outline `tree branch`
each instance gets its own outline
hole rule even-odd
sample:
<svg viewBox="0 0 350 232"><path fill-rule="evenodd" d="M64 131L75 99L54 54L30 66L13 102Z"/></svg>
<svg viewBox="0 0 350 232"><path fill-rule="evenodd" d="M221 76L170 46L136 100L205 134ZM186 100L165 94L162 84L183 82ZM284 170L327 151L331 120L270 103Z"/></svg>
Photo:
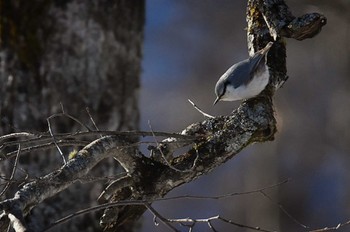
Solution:
<svg viewBox="0 0 350 232"><path fill-rule="evenodd" d="M230 115L213 118L189 126L180 134L195 136L200 136L190 151L171 160L170 164L177 169L185 170L190 168L194 160L198 157L197 163L192 172L179 172L166 166L158 166L153 168L142 165L138 166L143 178L138 181L134 182L138 190L126 195L134 199L140 199L146 196L149 200L162 197L174 188L178 186L191 181L204 174L209 172L235 155L251 143L273 140L276 129L276 122L273 109L272 98L275 91L282 86L287 79L286 60L286 48L282 37L286 36L299 39L311 38L317 34L326 22L325 17L318 14L308 14L299 18L294 17L283 0L248 0L247 16L248 28L247 32L249 53L252 54L263 47L270 41L275 40L274 46L270 50L267 63L271 77L268 87L258 97L244 101L239 108ZM135 213L126 207L115 214L119 216L129 214L130 218L138 218L135 214L143 214L142 208ZM172 149L161 144L160 148L165 156L169 157L168 153L172 153ZM125 222L119 218L116 224ZM106 228L113 227L115 225L106 225ZM115 200L124 199L116 196Z"/></svg>
<svg viewBox="0 0 350 232"><path fill-rule="evenodd" d="M275 91L287 80L286 69L286 49L282 37L286 36L300 40L315 36L326 22L325 17L318 14L308 14L298 18L294 17L283 0L248 0L247 16L248 28L248 46L250 54L263 47L271 40L276 40L268 55L268 63L271 77L270 84L260 95L255 98L244 101L231 115L211 118L201 122L192 124L182 131L181 136L190 137L194 140L184 144L194 143L188 151L178 157L172 158L173 150L183 145L176 136L166 139L172 141L172 145L160 143L154 151L159 150L167 157L171 157L167 164L159 160L144 156L136 149L130 146L132 140L128 141L129 136L107 136L93 142L81 150L75 158L69 161L62 168L24 186L17 192L13 198L0 203L0 210L4 210L7 215L19 215L26 215L32 207L63 190L87 174L98 162L107 157L113 156L127 172L127 178L121 178L112 183L105 191L106 200L110 202L119 202L125 200L145 200L150 203L164 196L173 189L181 185L192 181L202 175L208 173L236 155L243 149L252 143L269 141L273 140L276 129L272 98ZM120 206L109 207L101 219L101 223L106 231L115 231L119 226L131 224L140 217L148 207L144 205L124 205ZM18 221L9 217L13 223ZM231 223L220 217L216 218ZM213 227L208 219L207 224ZM21 217L16 216L19 220L21 223ZM184 172L178 170L189 170ZM101 135L100 131L96 134Z"/></svg>
<svg viewBox="0 0 350 232"><path fill-rule="evenodd" d="M49 174L35 181L29 183L25 185L15 194L14 198L0 202L0 210L4 210L7 215L26 215L30 210L32 208L46 199L56 194L70 186L70 185L86 175L95 165L105 158L111 156L119 156L121 162L123 162L123 166L128 172L132 171L133 165L133 159L134 155L129 153L123 154L125 152L121 147L131 143L124 138L116 136L109 136L96 140L78 152L77 156L69 161L69 162L60 169ZM15 220L22 217L17 216L15 217L9 217L11 222L19 224Z"/></svg>

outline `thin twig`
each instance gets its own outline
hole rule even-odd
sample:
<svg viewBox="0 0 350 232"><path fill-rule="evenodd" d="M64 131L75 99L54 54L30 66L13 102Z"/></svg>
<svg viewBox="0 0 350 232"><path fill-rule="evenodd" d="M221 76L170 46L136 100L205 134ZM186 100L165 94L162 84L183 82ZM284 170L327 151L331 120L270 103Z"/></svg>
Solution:
<svg viewBox="0 0 350 232"><path fill-rule="evenodd" d="M1 190L0 196L2 196L7 190L10 186L14 178L15 173L17 169L20 153L21 149L21 145L19 143L18 148L18 150L16 156L15 161L11 174L9 181L6 184L6 185L2 191Z"/></svg>
<svg viewBox="0 0 350 232"><path fill-rule="evenodd" d="M49 132L56 147L63 160L64 164L66 164L67 163L63 153L58 145L56 141L56 139L53 133L50 122L50 118L51 117L47 118L48 128L49 128Z"/></svg>
<svg viewBox="0 0 350 232"><path fill-rule="evenodd" d="M91 114L90 115L90 111L88 107L86 107L86 110L90 119L96 130L96 131L100 131L99 130ZM103 136L101 133L100 137L102 138Z"/></svg>
<svg viewBox="0 0 350 232"><path fill-rule="evenodd" d="M191 169L183 170L178 169L169 163L169 162L165 156L159 145L158 141L157 140L154 135L154 140L156 144L156 146L158 149L164 161L168 167L178 172L189 172L193 171L192 167ZM148 123L151 133L153 133L153 131L150 121L148 121Z"/></svg>
<svg viewBox="0 0 350 232"><path fill-rule="evenodd" d="M94 131L92 130L86 125L73 116L70 115L66 113L56 113L58 114L54 114L48 117L51 119L53 119L57 117L66 117L72 120L89 131Z"/></svg>
<svg viewBox="0 0 350 232"><path fill-rule="evenodd" d="M249 191L242 192L238 192L220 195L214 196L209 196L189 195L184 195L180 196L168 197L156 199L153 201L164 201L169 200L188 199L205 199L216 200L220 199L227 198L240 195L246 195L250 194L259 193L262 191L269 189L275 188L284 184L290 181L290 179L287 179L285 180L275 184L258 189Z"/></svg>
<svg viewBox="0 0 350 232"><path fill-rule="evenodd" d="M350 220L343 223L339 223L337 226L331 227L326 227L319 229L317 229L309 231L307 232L322 232L329 231L338 230L343 227L350 225Z"/></svg>
<svg viewBox="0 0 350 232"><path fill-rule="evenodd" d="M107 208L112 207L129 205L143 205L152 213L154 217L154 221L156 225L158 224L157 219L158 219L171 230L176 232L180 231L174 227L171 223L178 223L183 226L189 227L189 231L192 231L196 223L207 223L209 228L216 232L216 231L212 224L212 221L217 220L236 226L252 230L266 232L274 232L269 230L242 224L233 221L222 217L218 215L216 216L200 219L183 218L177 219L168 219L163 216L150 205L150 202L146 201L136 200L131 200L129 201L124 201L111 203L107 203L81 210L62 218L56 221L46 228L43 232L48 231L54 227L80 215ZM327 230L317 230L309 232L316 232L325 231Z"/></svg>
<svg viewBox="0 0 350 232"><path fill-rule="evenodd" d="M56 145L52 142L48 143L33 146L25 148L22 148L21 152L22 154L27 153L38 150L42 150L54 148L55 146ZM61 140L57 142L58 145L63 146L86 146L88 143L89 142L81 141L65 140ZM5 159L13 157L15 154L16 156L17 151L13 152L10 152L6 154L4 158L0 158L0 161Z"/></svg>
<svg viewBox="0 0 350 232"><path fill-rule="evenodd" d="M88 131L92 131L92 129L90 129L87 125L83 123L79 120L73 116L69 114L65 113L62 103L60 103L61 105L62 110L62 114L56 114L55 118L56 117L63 116L67 117L72 120L74 121L83 127L85 127Z"/></svg>
<svg viewBox="0 0 350 232"><path fill-rule="evenodd" d="M5 140L12 138L25 137L36 137L37 135L32 133L24 132L20 132L16 133L13 133L1 136L0 137L0 141L1 143L4 139Z"/></svg>
<svg viewBox="0 0 350 232"><path fill-rule="evenodd" d="M216 118L213 116L208 114L203 111L193 102L189 99L188 100L197 111L201 113L204 117L212 118Z"/></svg>
<svg viewBox="0 0 350 232"><path fill-rule="evenodd" d="M218 232L214 227L211 222L211 220L208 220L208 225L210 229L214 232Z"/></svg>
<svg viewBox="0 0 350 232"><path fill-rule="evenodd" d="M110 203L107 203L96 206L90 207L86 209L81 210L62 218L56 221L49 226L45 229L42 231L44 232L48 231L54 227L67 221L70 220L75 217L88 213L99 210L104 209L111 207L119 206L142 205L146 207L154 216L158 218L169 228L176 232L180 231L178 230L173 226L160 214L152 207L151 207L150 203L146 201L134 200L129 200L131 201L126 201Z"/></svg>
<svg viewBox="0 0 350 232"><path fill-rule="evenodd" d="M153 216L153 221L155 226L159 226L159 222L157 221L157 217L155 216Z"/></svg>
<svg viewBox="0 0 350 232"><path fill-rule="evenodd" d="M175 232L180 231L174 227L171 223L178 223L183 226L189 227L189 230L192 231L196 223L207 223L209 227L215 232L216 231L211 222L217 220L240 227L257 231L268 232L273 232L270 230L268 230L257 227L250 226L238 223L228 219L226 219L218 215L212 217L201 219L181 218L183 219L168 219L163 216L150 205L150 202L146 201L136 200L132 200L128 201L124 201L111 203L107 203L81 210L62 218L56 221L46 228L43 232L48 231L54 227L80 215L107 208L111 207L131 205L143 205L152 213L154 217L154 221L157 226L157 218L165 225L170 229ZM316 232L315 230L311 232Z"/></svg>
<svg viewBox="0 0 350 232"><path fill-rule="evenodd" d="M80 177L78 180L82 183L87 183L99 181L109 181L114 180L123 176L127 175L126 171L112 176L102 176L98 177L89 175L83 176L85 177Z"/></svg>
<svg viewBox="0 0 350 232"><path fill-rule="evenodd" d="M57 220L50 225L42 231L44 232L48 231L54 227L58 225L66 222L70 220L75 217L82 215L99 210L105 209L111 207L119 206L132 205L145 205L145 201L140 201L137 200L133 201L125 201L121 202L107 203L91 207L81 210L80 210L58 220Z"/></svg>
<svg viewBox="0 0 350 232"><path fill-rule="evenodd" d="M310 227L300 222L287 211L281 204L276 202L262 190L260 190L260 193L267 199L274 204L278 206L281 211L290 218L293 222L302 227L306 229L310 228Z"/></svg>
<svg viewBox="0 0 350 232"><path fill-rule="evenodd" d="M217 215L217 219L218 219L226 223L234 225L240 227L253 230L257 231L268 232L276 232L275 230L273 231L265 229L263 229L259 227L254 227L238 223L235 222L231 220L223 218L224 217L218 216ZM212 218L215 219L215 217Z"/></svg>
<svg viewBox="0 0 350 232"><path fill-rule="evenodd" d="M218 215L212 217L200 219L183 218L181 219L166 219L170 222L175 223L180 223L183 225L188 226L193 228L194 227L196 223L207 223L207 225L209 221L219 220L226 223L237 226L238 227L244 228L257 231L268 232L273 232L273 231L265 229L263 229L259 227L255 227L238 223L228 219L226 219Z"/></svg>
<svg viewBox="0 0 350 232"><path fill-rule="evenodd" d="M199 159L199 153L197 147L195 149L196 153L196 157L194 161L193 162L192 167L189 169L193 171L195 169L197 162Z"/></svg>
<svg viewBox="0 0 350 232"><path fill-rule="evenodd" d="M60 106L61 106L62 113L65 113L64 107L62 103L63 102L60 102Z"/></svg>
<svg viewBox="0 0 350 232"><path fill-rule="evenodd" d="M176 232L180 230L178 230L173 226L169 223L168 219L165 218L154 209L149 203L145 203L145 205L149 211L153 214L155 218L159 218L163 223L165 225L173 231L175 231Z"/></svg>
<svg viewBox="0 0 350 232"><path fill-rule="evenodd" d="M131 176L130 176L126 174L127 175L125 175L121 177L116 180L112 181L102 192L97 199L98 202L101 202L102 199L107 200L108 200L111 198L113 193L117 192L117 191L129 186L132 184L132 180Z"/></svg>

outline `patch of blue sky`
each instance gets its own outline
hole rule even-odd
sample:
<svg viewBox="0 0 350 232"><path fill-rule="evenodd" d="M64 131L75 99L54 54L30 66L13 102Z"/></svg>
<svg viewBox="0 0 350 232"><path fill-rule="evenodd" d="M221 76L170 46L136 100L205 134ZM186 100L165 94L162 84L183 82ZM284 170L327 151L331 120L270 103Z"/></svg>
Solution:
<svg viewBox="0 0 350 232"><path fill-rule="evenodd" d="M193 55L196 54L196 48L199 48L197 41L202 41L203 31L194 21L184 22L182 17L185 10L182 4L171 0L151 0L147 2L146 9L146 17L144 51L142 80L143 84L148 84L153 85L151 81L158 80L163 80L176 82L184 75L182 74L192 66L189 63Z"/></svg>

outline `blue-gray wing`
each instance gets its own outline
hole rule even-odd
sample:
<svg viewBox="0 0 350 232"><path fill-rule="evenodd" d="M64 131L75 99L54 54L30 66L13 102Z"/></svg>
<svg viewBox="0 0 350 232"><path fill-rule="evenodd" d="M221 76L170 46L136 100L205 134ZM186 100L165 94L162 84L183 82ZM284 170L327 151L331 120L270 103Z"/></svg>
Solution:
<svg viewBox="0 0 350 232"><path fill-rule="evenodd" d="M223 76L223 78L227 80L225 83L230 83L235 87L233 88L237 88L242 85L247 85L252 79L255 73L261 66L261 65L265 65L265 63L266 55L272 46L274 42L269 42L265 47L257 52L251 57L250 58L240 62L236 64L229 68Z"/></svg>
<svg viewBox="0 0 350 232"><path fill-rule="evenodd" d="M249 58L250 74L250 78L252 79L255 72L262 66L259 65L264 65L265 63L266 55L269 51L273 44L273 42L269 42L264 48L256 52L253 56Z"/></svg>
<svg viewBox="0 0 350 232"><path fill-rule="evenodd" d="M243 61L242 61L230 67L224 75L226 74L226 76L227 82L234 86L234 88L237 88L242 85L247 85L250 81L252 77L251 74L251 63L250 59L248 59Z"/></svg>
<svg viewBox="0 0 350 232"><path fill-rule="evenodd" d="M257 53L255 53L253 57L249 58L250 74L250 78L253 78L253 76L256 71L259 67L259 65L264 65L265 61L265 54Z"/></svg>

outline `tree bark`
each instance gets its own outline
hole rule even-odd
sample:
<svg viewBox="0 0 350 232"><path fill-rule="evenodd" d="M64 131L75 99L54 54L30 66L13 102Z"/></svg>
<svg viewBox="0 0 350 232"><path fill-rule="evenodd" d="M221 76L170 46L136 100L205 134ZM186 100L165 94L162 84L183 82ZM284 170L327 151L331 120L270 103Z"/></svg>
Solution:
<svg viewBox="0 0 350 232"><path fill-rule="evenodd" d="M66 1L4 1L0 0L1 13L0 82L0 92L0 133L4 134L20 130L32 132L49 130L46 120L52 114L64 112L75 117L93 129L89 114L85 111L87 106L99 129L121 130L137 130L139 122L138 99L141 65L144 17L144 1L117 0L89 1L70 0ZM39 230L53 220L94 203L103 183L76 186L50 200L34 211L30 218L32 223ZM47 154L22 156L19 163L31 175L39 176L52 171L63 164L58 152L51 152ZM62 116L51 121L53 133L78 131L83 129L78 123ZM80 227L87 231L99 227L97 219L86 219L75 220L62 226L59 231L77 231ZM109 159L94 174L101 176L107 176L117 172L116 163ZM0 174L8 176L11 170L13 159L1 165ZM9 190L6 195L14 195Z"/></svg>

